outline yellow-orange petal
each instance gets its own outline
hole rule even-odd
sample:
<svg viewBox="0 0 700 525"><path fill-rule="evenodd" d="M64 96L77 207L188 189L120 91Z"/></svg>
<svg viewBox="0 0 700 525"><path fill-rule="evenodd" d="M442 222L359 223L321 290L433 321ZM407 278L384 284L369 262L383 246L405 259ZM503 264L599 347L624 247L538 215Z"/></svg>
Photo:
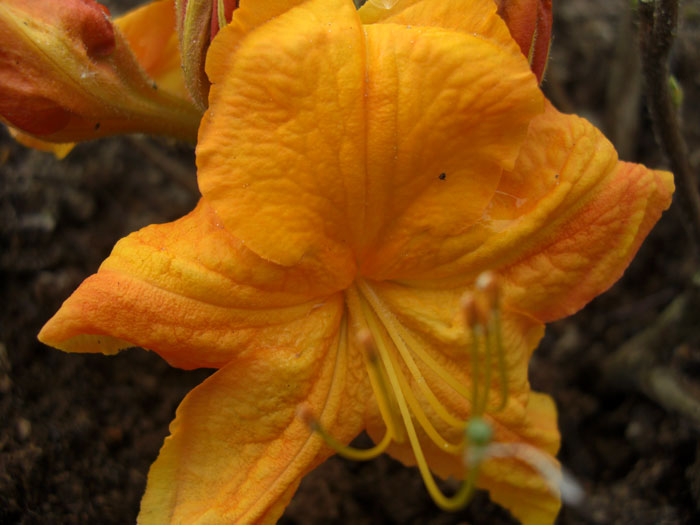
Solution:
<svg viewBox="0 0 700 525"><path fill-rule="evenodd" d="M368 71L367 108L366 204L362 214L353 220L363 225L363 244L360 249L361 274L374 279L399 279L431 270L440 262L454 258L461 248L453 239L459 236L481 217L496 189L503 169L511 169L526 135L530 120L543 110L543 99L535 79L519 52L510 52L494 41L462 32L382 23L366 26Z"/></svg>
<svg viewBox="0 0 700 525"><path fill-rule="evenodd" d="M245 37L257 28L308 0L241 0L226 29L225 43L211 45L207 53L206 66L206 72L211 83L222 83L227 74L228 56L237 49Z"/></svg>
<svg viewBox="0 0 700 525"><path fill-rule="evenodd" d="M188 100L189 94L185 84L181 63L177 34L175 28L175 9L174 0L159 0L137 8L114 20L115 25L123 35L140 65L149 77L155 81L159 89L164 90L184 100Z"/></svg>
<svg viewBox="0 0 700 525"><path fill-rule="evenodd" d="M523 525L546 525L553 524L561 506L560 494L552 492L552 480L545 480L542 475L517 456L487 460L482 466L479 477L478 485L489 491L491 499L508 509ZM554 457L559 448L560 436L557 424L557 413L553 400L547 395L531 391L526 407L526 411L522 422L518 429L522 441L512 441L511 443L533 447L537 453L543 454L551 460L553 465L558 466L558 462Z"/></svg>
<svg viewBox="0 0 700 525"><path fill-rule="evenodd" d="M149 226L121 240L96 274L86 279L42 330L38 338L45 343L69 352L95 352L112 353L129 346L140 346L155 351L173 365L183 368L222 367L235 355L264 348L291 349L309 333L314 333L321 327L337 324L342 313L342 295L334 292L334 285L320 276L293 269L286 269L260 259L224 229L214 211L203 200L192 213L173 223Z"/></svg>
<svg viewBox="0 0 700 525"><path fill-rule="evenodd" d="M365 26L363 35L351 2L309 0L259 26L242 40L235 25L241 10L234 12L233 23L218 35L211 47L209 70L214 82L210 96L210 109L201 127L198 159L200 187L230 229L261 257L283 264L314 264L351 277L358 261L365 275L380 278L398 263L417 271L435 264L435 258L453 258L449 240L479 218L497 185L501 169L512 167L531 118L543 109L543 98L515 43L506 49L497 42L462 31L429 27L411 27L390 23ZM493 24L507 31L491 6Z"/></svg>
<svg viewBox="0 0 700 525"><path fill-rule="evenodd" d="M472 249L446 267L435 270L435 275L449 271L454 276L443 281L453 287L457 280L467 282L486 269L497 271L503 280L504 294L509 305L547 322L573 313L610 286L621 276L647 234L670 203L673 190L672 174L618 161L614 148L597 129L584 119L560 113L550 106L544 114L534 120L514 170L502 177L497 194L482 221L471 233Z"/></svg>
<svg viewBox="0 0 700 525"><path fill-rule="evenodd" d="M495 15L497 11L497 4L492 0L392 0L388 1L377 0L366 2L358 11L364 24L391 23L402 25L431 27L443 29L456 30L489 39L495 42L505 50L516 55L522 54L503 20Z"/></svg>
<svg viewBox="0 0 700 525"><path fill-rule="evenodd" d="M305 263L342 276L348 285L355 273L355 261L351 250L356 226L347 217L364 206L364 46L360 22L353 4L347 0L309 0L267 22L248 34L233 53L217 52L230 49L238 42L237 21L248 12L243 7L234 12L232 23L220 31L212 44L207 68L213 79L208 110L202 123L197 151L198 176L201 192L217 211L224 225L261 257L285 265ZM226 71L221 80L215 70Z"/></svg>
<svg viewBox="0 0 700 525"><path fill-rule="evenodd" d="M53 153L57 159L62 159L66 157L74 147L76 143L54 143L40 140L31 135L25 133L11 126L8 126L8 130L10 134L16 141L24 146L41 151Z"/></svg>
<svg viewBox="0 0 700 525"><path fill-rule="evenodd" d="M304 475L333 453L296 413L302 404L317 417L322 425L345 443L362 430L362 420L352 375L353 363L362 362L361 355L350 354L344 325L324 326L305 337L296 348L264 347L237 357L190 393L181 404L159 456L150 471L138 521L140 525L167 523L203 523L212 524L249 523L275 523Z"/></svg>

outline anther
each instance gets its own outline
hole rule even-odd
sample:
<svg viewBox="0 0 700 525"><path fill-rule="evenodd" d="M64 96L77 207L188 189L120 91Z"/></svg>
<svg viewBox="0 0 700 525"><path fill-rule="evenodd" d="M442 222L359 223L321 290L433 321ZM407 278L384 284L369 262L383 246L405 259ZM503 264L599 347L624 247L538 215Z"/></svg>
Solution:
<svg viewBox="0 0 700 525"><path fill-rule="evenodd" d="M491 310L498 308L500 289L497 277L493 271L484 271L477 278L475 284L476 289L483 294L488 304L488 308Z"/></svg>
<svg viewBox="0 0 700 525"><path fill-rule="evenodd" d="M319 424L312 411L310 407L306 404L298 405L296 412L296 416L306 425L313 431L318 431Z"/></svg>
<svg viewBox="0 0 700 525"><path fill-rule="evenodd" d="M357 340L364 352L370 362L376 363L379 357L378 356L377 350L374 338L371 333L368 329L361 329L357 334Z"/></svg>
<svg viewBox="0 0 700 525"><path fill-rule="evenodd" d="M474 329L478 327L485 328L488 321L489 315L479 303L476 296L470 292L466 292L461 299L461 305L462 315L466 326Z"/></svg>

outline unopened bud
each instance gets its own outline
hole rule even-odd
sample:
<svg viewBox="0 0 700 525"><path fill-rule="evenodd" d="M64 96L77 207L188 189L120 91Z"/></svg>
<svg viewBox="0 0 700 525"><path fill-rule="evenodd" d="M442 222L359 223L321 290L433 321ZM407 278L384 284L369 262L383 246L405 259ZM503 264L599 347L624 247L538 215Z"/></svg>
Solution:
<svg viewBox="0 0 700 525"><path fill-rule="evenodd" d="M546 67L551 37L552 23L552 0L496 0L499 15L504 19L513 38L519 46L523 54L528 58L531 69L541 83Z"/></svg>
<svg viewBox="0 0 700 525"><path fill-rule="evenodd" d="M176 0L177 25L183 69L187 87L194 101L203 110L208 106L208 95L210 87L210 83L205 71L205 62L207 51L212 40L225 23L230 23L234 9L238 6L238 0Z"/></svg>
<svg viewBox="0 0 700 525"><path fill-rule="evenodd" d="M147 76L127 42L109 17L108 10L93 0L44 0L40 2L25 0L1 0L0 5L0 118L7 124L44 141L67 142L91 139L109 134L139 131L190 139L195 137L201 115L189 102L154 88L154 81Z"/></svg>

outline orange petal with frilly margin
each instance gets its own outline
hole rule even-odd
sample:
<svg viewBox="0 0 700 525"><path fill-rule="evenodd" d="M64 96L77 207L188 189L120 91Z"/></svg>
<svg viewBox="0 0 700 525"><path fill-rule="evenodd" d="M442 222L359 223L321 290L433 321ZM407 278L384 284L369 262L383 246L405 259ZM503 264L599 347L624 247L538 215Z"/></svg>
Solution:
<svg viewBox="0 0 700 525"><path fill-rule="evenodd" d="M648 169L641 165L619 162L614 148L597 129L584 119L560 113L549 105L545 114L533 121L529 135L513 172L504 174L495 199L481 223L470 232L471 238L465 244L465 256L435 271L435 276L448 273L453 275L441 282L432 280L432 286L455 285L459 282L468 283L480 272L489 269L501 274L507 303L511 306L547 322L573 313L611 286L622 274L646 236L670 203L674 186L672 173Z"/></svg>
<svg viewBox="0 0 700 525"><path fill-rule="evenodd" d="M518 55L522 55L501 17L495 15L498 10L494 0L396 0L390 8L382 7L382 0L373 2L368 1L358 11L364 24L391 23L402 25L439 28L460 31L492 40L509 52Z"/></svg>
<svg viewBox="0 0 700 525"><path fill-rule="evenodd" d="M360 251L361 273L370 278L394 278L390 270L397 263L413 272L430 271L437 261L454 258L452 240L482 216L496 189L503 169L511 169L526 135L530 120L543 110L543 98L527 65L517 49L506 50L497 42L465 32L381 23L366 26L368 53L366 215L355 215L364 222L364 241ZM492 16L495 28L504 25L494 12Z"/></svg>
<svg viewBox="0 0 700 525"><path fill-rule="evenodd" d="M246 36L260 26L283 14L298 5L302 4L308 0L241 0L239 5L227 26L227 35L224 43L211 45L207 53L206 66L206 72L211 82L216 83L223 82L228 71L228 61L227 56L237 49Z"/></svg>
<svg viewBox="0 0 700 525"><path fill-rule="evenodd" d="M386 282L371 284L378 297L404 331L403 337L425 382L449 413L461 421L467 421L471 414L472 363L470 356L470 333L464 325L460 312L460 300L466 290L425 290ZM504 308L501 313L501 324L509 391L508 403L503 410L496 410L501 401L501 386L497 363L494 356L486 417L494 427L494 442L527 445L552 458L560 446L554 404L548 396L531 392L527 376L530 357L545 331L542 323L532 318ZM488 461L480 471L478 486L489 490L493 500L503 505L524 523L532 524L552 523L561 505L557 496L550 493L547 482L521 460L514 458L500 458ZM425 432L419 429L418 433L431 470L441 477L463 479L466 475L459 459L434 444ZM461 442L463 430L442 421L421 392L420 385L405 366L402 371L436 430L450 443ZM428 354L466 391L467 396L457 392L420 357L421 352ZM408 465L416 464L410 445L393 443L387 452ZM368 430L375 441L383 436L384 424L379 415L370 411Z"/></svg>
<svg viewBox="0 0 700 525"><path fill-rule="evenodd" d="M212 43L207 68L213 80L209 101L210 105L201 126L197 152L198 176L201 192L217 211L224 225L263 258L285 265L302 262L341 276L350 284L355 272L355 263L351 249L354 233L347 215L364 207L364 48L362 31L354 5L349 0L309 0L247 33L235 52L223 53L216 50L229 49L239 41L238 20L246 13L245 6L234 12L232 23L220 31ZM220 80L216 70L227 72Z"/></svg>
<svg viewBox="0 0 700 525"><path fill-rule="evenodd" d="M361 431L362 425L356 380L350 372L363 358L355 351L351 352L347 344L347 332L340 322L334 325L318 326L308 332L295 348L260 347L253 352L237 356L189 394L181 404L159 456L151 468L138 522L142 525L165 523L275 523L291 498L302 477L333 453L320 438L295 414L302 403L343 442L347 442Z"/></svg>
<svg viewBox="0 0 700 525"><path fill-rule="evenodd" d="M200 187L230 229L261 257L283 264L314 264L351 277L356 259L363 263L363 273L374 275L380 267L398 256L420 265L427 254L479 217L497 185L502 167L512 168L530 119L543 109L542 97L527 64L491 5L492 25L508 37L509 46L462 30L380 24L366 25L367 49L351 3L309 0L242 36L236 25L244 7L234 13L232 24L221 32L212 45L208 69L213 80L209 111L201 127L198 159Z"/></svg>
<svg viewBox="0 0 700 525"><path fill-rule="evenodd" d="M183 368L220 367L229 362L234 355L263 348L294 349L306 332L316 332L319 326L338 325L343 297L335 292L336 285L308 272L283 268L260 259L223 228L211 207L202 201L192 213L175 222L147 227L121 240L96 274L86 279L42 330L39 337L42 342L69 352L96 352L113 353L128 346L141 346L156 352L174 366Z"/></svg>

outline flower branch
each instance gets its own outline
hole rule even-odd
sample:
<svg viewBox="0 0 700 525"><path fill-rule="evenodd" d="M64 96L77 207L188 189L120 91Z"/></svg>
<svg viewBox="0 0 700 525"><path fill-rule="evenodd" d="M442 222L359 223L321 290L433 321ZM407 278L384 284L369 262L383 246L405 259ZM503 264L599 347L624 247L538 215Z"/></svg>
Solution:
<svg viewBox="0 0 700 525"><path fill-rule="evenodd" d="M640 24L640 44L646 87L647 98L656 133L669 160L678 190L678 200L687 230L696 249L700 246L700 194L697 187L697 182L690 165L687 146L682 134L678 109L674 103L670 87L669 55L673 43L678 21L678 0L640 0L638 8Z"/></svg>

